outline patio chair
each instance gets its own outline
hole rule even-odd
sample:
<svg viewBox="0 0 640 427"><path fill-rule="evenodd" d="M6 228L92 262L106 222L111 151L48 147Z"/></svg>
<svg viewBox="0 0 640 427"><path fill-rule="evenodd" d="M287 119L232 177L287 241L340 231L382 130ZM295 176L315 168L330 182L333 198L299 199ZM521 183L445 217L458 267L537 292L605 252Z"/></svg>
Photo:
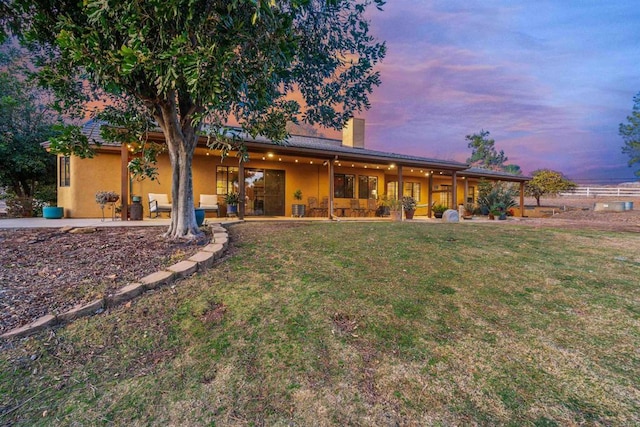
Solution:
<svg viewBox="0 0 640 427"><path fill-rule="evenodd" d="M312 217L319 215L321 210L319 206L318 201L316 197L308 197L309 212L309 216Z"/></svg>
<svg viewBox="0 0 640 427"><path fill-rule="evenodd" d="M360 203L358 199L351 199L350 202L350 206L351 214L354 216L359 216L357 217L364 215L365 211L365 209L360 206Z"/></svg>
<svg viewBox="0 0 640 427"><path fill-rule="evenodd" d="M149 216L151 219L151 214L155 212L155 217L157 218L161 212L167 212L171 213L172 207L167 194L157 193L148 193L149 203Z"/></svg>
<svg viewBox="0 0 640 427"><path fill-rule="evenodd" d="M205 212L216 212L217 216L219 217L218 195L201 194L199 202L199 208L205 210Z"/></svg>
<svg viewBox="0 0 640 427"><path fill-rule="evenodd" d="M323 197L321 202L320 205L320 212L321 216L326 217L328 216L329 201L327 196Z"/></svg>

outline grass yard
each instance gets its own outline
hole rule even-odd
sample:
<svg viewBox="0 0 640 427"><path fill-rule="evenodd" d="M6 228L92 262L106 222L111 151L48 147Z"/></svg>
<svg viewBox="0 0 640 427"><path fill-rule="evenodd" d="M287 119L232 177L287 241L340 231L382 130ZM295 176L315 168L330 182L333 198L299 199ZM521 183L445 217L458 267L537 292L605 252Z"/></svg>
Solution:
<svg viewBox="0 0 640 427"><path fill-rule="evenodd" d="M229 257L214 269L99 316L78 321L66 327L18 342L0 353L0 425L266 425L322 426L327 425L520 425L543 426L598 425L640 425L640 234L575 230L541 229L503 224L352 223L245 223L231 227L233 246Z"/></svg>

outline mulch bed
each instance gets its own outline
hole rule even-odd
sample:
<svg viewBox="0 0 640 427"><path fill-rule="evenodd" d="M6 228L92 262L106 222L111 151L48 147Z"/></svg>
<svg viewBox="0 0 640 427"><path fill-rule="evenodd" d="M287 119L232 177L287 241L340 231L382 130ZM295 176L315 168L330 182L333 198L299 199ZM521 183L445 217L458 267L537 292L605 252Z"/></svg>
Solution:
<svg viewBox="0 0 640 427"><path fill-rule="evenodd" d="M209 235L195 241L171 241L161 236L167 227L114 227L110 228L98 228L96 232L88 234L72 234L56 229L0 229L0 334L49 313L61 313L81 303L88 303L160 269L189 257L209 242Z"/></svg>

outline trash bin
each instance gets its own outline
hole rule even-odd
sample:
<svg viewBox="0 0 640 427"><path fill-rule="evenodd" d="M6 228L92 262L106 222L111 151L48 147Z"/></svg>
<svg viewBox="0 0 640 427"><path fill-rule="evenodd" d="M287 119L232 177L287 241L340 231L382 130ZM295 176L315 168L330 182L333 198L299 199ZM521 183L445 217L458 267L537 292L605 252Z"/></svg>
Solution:
<svg viewBox="0 0 640 427"><path fill-rule="evenodd" d="M132 204L129 207L129 219L133 221L139 221L143 219L143 207L140 201L138 200L134 200Z"/></svg>

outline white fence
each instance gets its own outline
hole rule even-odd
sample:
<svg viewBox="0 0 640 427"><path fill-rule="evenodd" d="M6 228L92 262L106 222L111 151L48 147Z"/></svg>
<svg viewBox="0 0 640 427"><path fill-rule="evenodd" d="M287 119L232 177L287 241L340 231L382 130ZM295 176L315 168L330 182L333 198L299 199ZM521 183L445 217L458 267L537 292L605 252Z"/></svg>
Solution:
<svg viewBox="0 0 640 427"><path fill-rule="evenodd" d="M640 187L577 187L575 190L567 192L560 193L560 196L577 197L640 197Z"/></svg>

